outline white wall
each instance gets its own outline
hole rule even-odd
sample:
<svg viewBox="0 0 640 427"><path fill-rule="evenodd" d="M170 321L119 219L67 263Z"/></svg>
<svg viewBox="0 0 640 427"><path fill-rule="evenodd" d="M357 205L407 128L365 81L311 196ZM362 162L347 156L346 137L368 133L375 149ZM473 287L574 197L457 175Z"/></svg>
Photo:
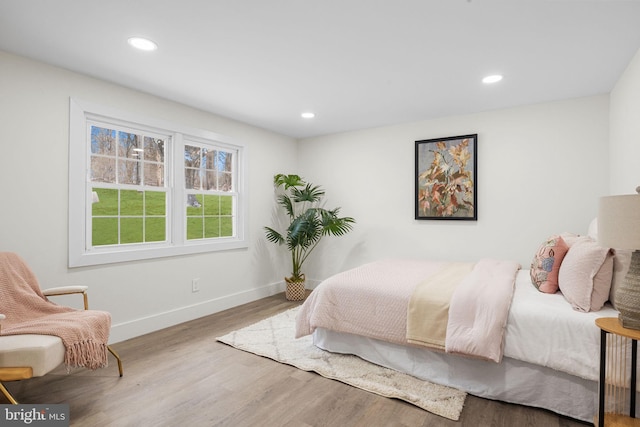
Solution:
<svg viewBox="0 0 640 427"><path fill-rule="evenodd" d="M273 208L272 174L292 169L296 162L296 140L111 84L6 53L0 52L0 225L0 251L18 252L25 259L39 278L43 288L69 284L90 284L90 306L111 312L113 320L112 343L121 340L260 298L279 291L283 273L272 261L263 238L262 225L270 224ZM249 230L249 249L73 269L67 269L68 237L68 137L70 97L165 120L182 125L205 129L231 137L248 146ZM200 278L200 292L191 294L191 278Z"/></svg>
<svg viewBox="0 0 640 427"><path fill-rule="evenodd" d="M610 168L611 172L609 184L610 194L632 194L637 186L640 186L640 49L636 54L615 86L610 96Z"/></svg>
<svg viewBox="0 0 640 427"><path fill-rule="evenodd" d="M317 280L367 261L389 257L414 257L450 260L475 260L482 256L516 260L528 268L536 248L550 234L568 231L584 233L597 212L597 198L608 192L608 95L599 96L522 107L313 138L301 141L299 145L299 167L308 180L324 186L327 191L328 207L342 206L342 214L352 216L357 220L355 231L339 239L329 238L323 242L321 250L307 268L307 276ZM414 221L414 141L418 140L467 134L478 133L478 221Z"/></svg>

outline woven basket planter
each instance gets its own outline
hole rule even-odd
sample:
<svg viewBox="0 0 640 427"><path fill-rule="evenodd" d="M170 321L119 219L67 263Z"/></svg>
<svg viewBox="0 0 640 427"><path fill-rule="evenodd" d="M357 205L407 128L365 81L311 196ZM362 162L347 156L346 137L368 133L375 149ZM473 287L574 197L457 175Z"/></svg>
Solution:
<svg viewBox="0 0 640 427"><path fill-rule="evenodd" d="M305 279L303 274L301 281L292 281L288 278L285 278L286 284L286 290L285 295L287 300L294 301L299 301L304 300L306 295L305 286Z"/></svg>

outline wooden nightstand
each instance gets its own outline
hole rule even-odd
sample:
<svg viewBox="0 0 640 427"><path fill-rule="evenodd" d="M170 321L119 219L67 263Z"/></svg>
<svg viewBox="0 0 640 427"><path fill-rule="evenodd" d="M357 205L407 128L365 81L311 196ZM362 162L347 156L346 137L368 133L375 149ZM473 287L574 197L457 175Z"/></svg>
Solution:
<svg viewBox="0 0 640 427"><path fill-rule="evenodd" d="M640 419L635 419L636 401L637 361L637 342L640 338L640 330L629 329L622 326L617 318L600 318L594 322L601 330L600 369L599 392L599 408L594 420L594 425L599 427L608 426L640 426ZM614 334L621 337L631 339L631 360L630 403L629 416L619 414L605 413L605 390L606 380L607 334ZM623 360L626 364L626 355Z"/></svg>

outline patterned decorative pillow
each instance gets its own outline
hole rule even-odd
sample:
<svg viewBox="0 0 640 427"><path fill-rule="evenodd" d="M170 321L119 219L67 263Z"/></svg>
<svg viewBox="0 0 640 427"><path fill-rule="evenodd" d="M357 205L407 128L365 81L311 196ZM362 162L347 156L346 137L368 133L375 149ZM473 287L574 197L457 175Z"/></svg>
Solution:
<svg viewBox="0 0 640 427"><path fill-rule="evenodd" d="M553 293L557 292L559 288L558 277L561 263L568 251L569 247L561 236L555 235L549 238L540 246L531 263L530 274L532 282L539 291L546 293Z"/></svg>
<svg viewBox="0 0 640 427"><path fill-rule="evenodd" d="M572 245L561 266L559 274L559 284L562 294L575 310L586 312L600 310L609 297L614 265L613 253L610 248L599 246L591 237L584 236Z"/></svg>

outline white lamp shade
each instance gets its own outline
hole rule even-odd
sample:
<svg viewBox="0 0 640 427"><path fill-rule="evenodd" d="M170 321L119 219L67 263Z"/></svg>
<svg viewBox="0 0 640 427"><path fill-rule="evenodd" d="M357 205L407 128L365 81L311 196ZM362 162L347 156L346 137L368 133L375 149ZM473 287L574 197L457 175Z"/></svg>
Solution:
<svg viewBox="0 0 640 427"><path fill-rule="evenodd" d="M599 205L598 222L598 242L601 246L619 249L629 249L636 250L640 249L640 195L622 195L601 197Z"/></svg>

